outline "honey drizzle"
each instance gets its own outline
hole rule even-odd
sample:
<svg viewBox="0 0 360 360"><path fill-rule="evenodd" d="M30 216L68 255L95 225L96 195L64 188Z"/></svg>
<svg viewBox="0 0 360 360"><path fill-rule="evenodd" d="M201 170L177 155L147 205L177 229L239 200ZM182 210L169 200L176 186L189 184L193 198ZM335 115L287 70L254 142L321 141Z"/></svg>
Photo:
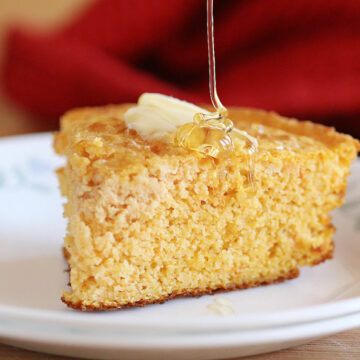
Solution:
<svg viewBox="0 0 360 360"><path fill-rule="evenodd" d="M211 118L220 120L224 118L228 115L228 111L223 105L220 100L217 93L216 80L216 72L215 53L214 28L213 5L213 0L207 0L207 33L208 55L209 77L209 85L210 97L212 104L216 111Z"/></svg>
<svg viewBox="0 0 360 360"><path fill-rule="evenodd" d="M239 136L246 139L247 146L247 151L249 155L249 171L248 180L251 186L255 189L255 154L258 148L257 140L251 136L245 131L235 128L232 121L228 117L228 112L225 106L221 102L217 94L216 81L215 51L214 38L214 29L213 0L207 0L207 34L208 54L209 76L209 84L210 98L215 111L211 113L198 113L194 115L194 122L186 124L180 127L176 135L175 140L179 145L206 155L214 157L222 157L227 156L234 151L234 145L230 132L235 136Z"/></svg>

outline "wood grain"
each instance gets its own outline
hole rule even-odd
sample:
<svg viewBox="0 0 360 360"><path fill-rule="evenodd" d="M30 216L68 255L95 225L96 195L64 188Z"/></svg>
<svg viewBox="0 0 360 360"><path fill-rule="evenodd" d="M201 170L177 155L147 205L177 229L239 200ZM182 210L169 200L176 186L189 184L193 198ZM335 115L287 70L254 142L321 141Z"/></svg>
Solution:
<svg viewBox="0 0 360 360"><path fill-rule="evenodd" d="M46 28L58 26L69 20L69 18L93 0L29 0L21 1L21 6L19 6L20 0L0 0L0 67L3 56L3 48L6 28L10 23L18 22L37 25ZM305 359L314 360L345 360L360 359L360 329L358 329L315 341L309 344L273 353L260 355L248 358L252 360L301 360ZM47 130L45 126L39 124L32 120L30 116L16 107L0 93L0 136L12 135L37 131ZM3 360L60 360L68 358L27 351L0 344L0 359Z"/></svg>

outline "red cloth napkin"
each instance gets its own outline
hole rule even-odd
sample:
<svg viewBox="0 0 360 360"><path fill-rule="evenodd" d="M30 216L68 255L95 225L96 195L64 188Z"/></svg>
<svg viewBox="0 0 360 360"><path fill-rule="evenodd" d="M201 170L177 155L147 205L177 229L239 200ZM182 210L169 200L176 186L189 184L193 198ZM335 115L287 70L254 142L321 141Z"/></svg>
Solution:
<svg viewBox="0 0 360 360"><path fill-rule="evenodd" d="M15 28L9 35L3 80L7 94L28 110L48 119L57 117L69 108L80 106L137 101L138 96L145 91L164 93L194 102L209 102L206 36L206 13L205 0L99 0L72 24L59 32L45 35ZM250 0L215 0L215 33L218 92L225 106L238 105L273 109L283 114L319 119L335 123L340 129L360 135L360 120L354 121L360 113L360 0Z"/></svg>

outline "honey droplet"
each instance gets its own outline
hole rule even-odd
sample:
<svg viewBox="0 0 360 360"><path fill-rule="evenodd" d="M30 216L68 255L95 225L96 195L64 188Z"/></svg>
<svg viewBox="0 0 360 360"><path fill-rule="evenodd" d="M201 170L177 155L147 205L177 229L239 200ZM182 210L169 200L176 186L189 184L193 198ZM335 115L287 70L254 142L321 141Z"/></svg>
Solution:
<svg viewBox="0 0 360 360"><path fill-rule="evenodd" d="M228 155L233 152L234 146L231 136L220 128L205 125L205 124L200 125L199 123L194 122L192 123L188 123L179 128L176 135L176 142L181 146L197 152L206 156L210 156L215 158Z"/></svg>

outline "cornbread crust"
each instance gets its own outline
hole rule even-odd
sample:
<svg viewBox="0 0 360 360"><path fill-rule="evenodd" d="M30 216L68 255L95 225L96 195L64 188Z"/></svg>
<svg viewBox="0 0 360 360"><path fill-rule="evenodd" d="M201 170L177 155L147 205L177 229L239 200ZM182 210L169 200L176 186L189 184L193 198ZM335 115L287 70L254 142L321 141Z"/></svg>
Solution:
<svg viewBox="0 0 360 360"><path fill-rule="evenodd" d="M262 286L266 286L294 279L300 276L300 272L298 268L293 268L286 276L282 276L272 281L255 282L251 284L234 285L227 286L226 288L222 287L215 289L209 289L202 291L192 290L194 291L187 291L179 294L175 293L172 293L165 297L152 301L146 301L142 300L124 305L119 304L112 306L103 306L99 307L89 306L85 306L80 303L74 303L65 300L64 295L60 299L68 306L76 310L87 311L111 311L134 307L143 307L152 304L161 304L172 299L184 297L200 297L204 295L211 295L238 290L244 290L255 287ZM311 265L317 265L327 260L332 259L333 255L333 244L332 248L317 261ZM63 247L63 253L66 260L68 259L69 255L66 249Z"/></svg>
<svg viewBox="0 0 360 360"><path fill-rule="evenodd" d="M110 311L134 307L143 307L147 305L154 304L161 304L165 302L176 298L187 297L200 297L204 295L215 295L213 294L228 292L236 290L243 290L255 287L261 286L265 286L278 283L297 278L300 274L298 267L289 272L286 276L281 276L276 279L271 281L255 282L247 284L238 285L234 284L230 285L225 288L221 287L214 289L199 290L185 291L181 293L172 293L162 298L148 301L142 300L136 302L123 305L120 304L112 306L103 306L97 307L89 306L85 306L80 303L74 303L67 301L62 296L61 300L70 307L77 310L88 311Z"/></svg>
<svg viewBox="0 0 360 360"><path fill-rule="evenodd" d="M143 141L135 132L126 130L120 116L130 105L73 110L62 118L61 132L55 136L55 148L58 153L67 157L68 164L58 172L62 192L69 200L65 207L65 216L69 217L69 226L65 244L70 270L72 293L64 292L63 301L71 307L83 310L107 310L162 302L175 297L194 296L257 286L286 280L298 276L298 266L315 265L331 257L333 249L332 238L334 230L327 213L342 204L350 165L359 149L359 143L349 136L336 133L333 129L307 122L285 119L276 114L247 109L230 109L230 115L236 126L249 132L253 136L259 134L260 151L256 156L257 195L252 195L246 182L248 171L247 158L239 152L227 163L199 159L193 154L169 144ZM161 212L156 210L165 198L168 204ZM181 218L175 214L185 206L186 213ZM284 145L282 150L274 150L274 146ZM205 235L196 235L199 228ZM173 197L167 198L169 188ZM146 269L137 273L137 267ZM138 283L141 290L134 290ZM180 218L185 220L176 225ZM108 188L116 190L109 193Z"/></svg>

